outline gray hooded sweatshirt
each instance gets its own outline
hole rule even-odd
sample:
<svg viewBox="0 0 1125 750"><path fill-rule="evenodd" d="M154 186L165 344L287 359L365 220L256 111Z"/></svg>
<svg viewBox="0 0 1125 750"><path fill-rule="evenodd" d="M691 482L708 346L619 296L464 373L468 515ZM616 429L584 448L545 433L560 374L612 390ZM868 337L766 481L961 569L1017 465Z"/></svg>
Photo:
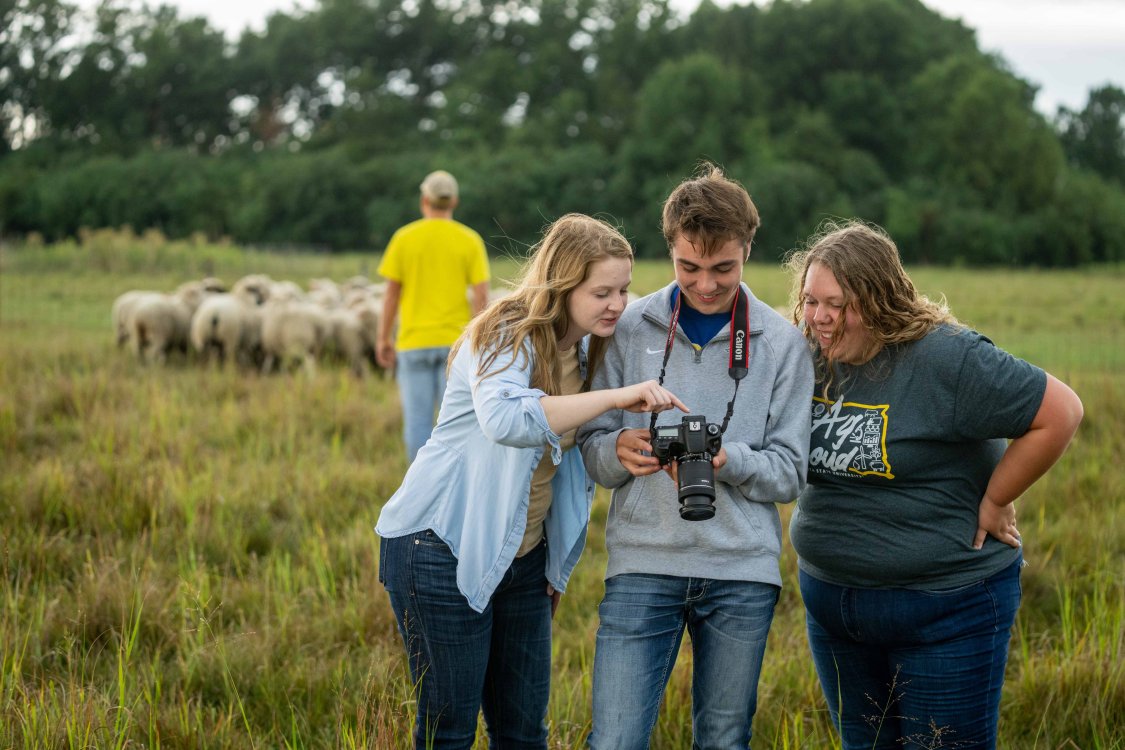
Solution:
<svg viewBox="0 0 1125 750"><path fill-rule="evenodd" d="M750 302L750 370L740 383L732 417L721 441L729 459L716 474L716 516L706 521L690 521L680 518L676 486L665 472L633 478L616 458L616 440L622 429L649 428L650 414L610 410L579 429L577 437L588 470L596 482L612 490L612 502L607 521L606 541L609 557L606 578L626 572L762 582L780 586L781 525L776 504L792 502L805 488L810 436L810 398L813 391L813 371L809 347L799 330L741 285ZM614 388L659 377L671 315L672 284L631 304L622 315L604 360L592 384L595 389ZM729 322L709 343L696 350L682 331L677 329L663 384L697 414L720 426L736 384L728 373L731 332ZM659 425L679 423L684 414L676 410L659 414Z"/></svg>

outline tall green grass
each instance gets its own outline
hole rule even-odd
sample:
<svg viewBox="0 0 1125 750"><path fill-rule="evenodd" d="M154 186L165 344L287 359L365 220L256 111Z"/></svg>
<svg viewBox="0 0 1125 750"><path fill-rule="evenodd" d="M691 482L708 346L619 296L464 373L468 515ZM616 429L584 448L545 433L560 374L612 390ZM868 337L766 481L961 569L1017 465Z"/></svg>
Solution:
<svg viewBox="0 0 1125 750"><path fill-rule="evenodd" d="M280 254L117 233L94 233L80 243L0 249L0 748L399 748L409 746L413 699L392 614L377 576L376 516L405 469L394 383L325 367L315 378L219 372L185 361L148 369L114 347L108 319L111 300L127 288L169 289L189 278L262 272L296 281L372 273L375 257ZM914 278L928 295L946 295L956 314L1009 350L1040 364L1075 387L1086 405L1086 418L1070 451L1018 504L1028 566L1003 697L1000 746L1009 750L1125 748L1125 635L1125 312L1123 268L1059 272L914 269ZM792 550L786 544L781 564L785 581L762 674L753 748L838 748L808 654ZM605 557L603 532L608 498L598 494L588 546L557 615L550 725L552 748L580 748L589 729L590 675ZM690 647L686 646L669 686L653 747L690 747ZM784 305L788 283L777 268L750 265L745 276L765 302ZM636 268L634 288L642 294L668 281L667 263L644 263ZM494 274L511 278L515 265L501 261Z"/></svg>

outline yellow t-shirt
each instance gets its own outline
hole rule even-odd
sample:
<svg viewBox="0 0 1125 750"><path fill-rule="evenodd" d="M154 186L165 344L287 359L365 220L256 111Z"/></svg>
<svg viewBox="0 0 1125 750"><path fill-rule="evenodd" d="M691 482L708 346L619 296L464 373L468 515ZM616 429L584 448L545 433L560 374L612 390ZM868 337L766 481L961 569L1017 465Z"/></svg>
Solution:
<svg viewBox="0 0 1125 750"><path fill-rule="evenodd" d="M400 228L393 236L386 249L378 269L379 275L402 284L396 349L404 350L453 345L472 315L466 288L490 280L489 265L484 243L477 232L453 219L420 219Z"/></svg>
<svg viewBox="0 0 1125 750"><path fill-rule="evenodd" d="M551 458L551 450L548 445L532 477L527 524L521 545L517 553L517 557L527 554L537 545L544 535L544 521L552 501L552 490L551 483L557 469ZM570 395L580 392L582 384L576 347L559 354L561 395ZM572 448L575 444L576 428L561 435L560 447L564 451Z"/></svg>

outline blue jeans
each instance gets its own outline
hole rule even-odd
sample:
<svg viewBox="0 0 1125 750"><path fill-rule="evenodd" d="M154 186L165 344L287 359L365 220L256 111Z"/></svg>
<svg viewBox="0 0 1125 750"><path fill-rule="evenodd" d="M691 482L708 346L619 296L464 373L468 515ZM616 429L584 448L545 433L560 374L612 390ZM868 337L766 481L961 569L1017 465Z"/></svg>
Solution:
<svg viewBox="0 0 1125 750"><path fill-rule="evenodd" d="M779 588L764 583L624 573L607 579L605 597L600 605L593 678L593 727L587 744L597 750L625 750L648 747L663 695L677 657L685 627L690 634L693 650L692 701L692 726L695 748L745 750L749 744L760 670Z"/></svg>
<svg viewBox="0 0 1125 750"><path fill-rule="evenodd" d="M418 703L414 739L416 748L472 748L479 714L483 708L490 746L504 749L547 748L546 718L551 674L551 600L547 593L545 543L513 561L484 612L471 610L456 584L456 559L448 547L430 530L405 536L381 539L380 579L386 587L406 649Z"/></svg>
<svg viewBox="0 0 1125 750"><path fill-rule="evenodd" d="M427 442L433 429L435 413L440 404L446 385L446 363L451 347L434 347L399 351L396 355L396 378L398 383L403 417L403 434L408 460L412 462L420 448Z"/></svg>
<svg viewBox="0 0 1125 750"><path fill-rule="evenodd" d="M947 590L867 589L836 586L800 572L810 648L834 724L840 733L844 750L955 747L961 750L995 748L1001 695L1011 630L1019 604L1022 557L998 574L966 586Z"/></svg>

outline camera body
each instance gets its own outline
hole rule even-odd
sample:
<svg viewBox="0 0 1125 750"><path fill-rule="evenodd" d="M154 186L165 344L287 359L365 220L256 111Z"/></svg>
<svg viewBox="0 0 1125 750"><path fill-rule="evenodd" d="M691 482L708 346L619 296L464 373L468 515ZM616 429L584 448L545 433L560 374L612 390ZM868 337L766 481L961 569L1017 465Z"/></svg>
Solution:
<svg viewBox="0 0 1125 750"><path fill-rule="evenodd" d="M673 462L677 463L678 491L681 518L688 520L707 520L714 516L715 483L712 459L721 449L721 427L707 421L705 417L688 415L677 425L656 426L651 429L651 443L654 455L663 466Z"/></svg>

